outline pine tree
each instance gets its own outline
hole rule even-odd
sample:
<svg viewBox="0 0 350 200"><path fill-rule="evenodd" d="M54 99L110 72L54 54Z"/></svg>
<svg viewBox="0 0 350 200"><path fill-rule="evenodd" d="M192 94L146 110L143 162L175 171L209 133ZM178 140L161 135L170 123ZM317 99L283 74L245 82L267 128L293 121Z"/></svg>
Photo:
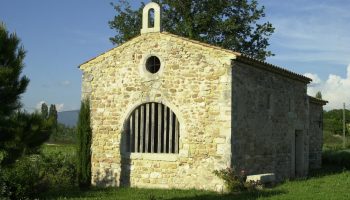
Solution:
<svg viewBox="0 0 350 200"><path fill-rule="evenodd" d="M21 107L20 97L25 91L30 80L25 76L21 76L24 65L25 50L20 44L20 39L13 33L9 33L4 25L5 24L0 24L0 156L0 166L7 166L13 163L21 156L37 152L37 150L43 142L47 140L50 134L49 125L43 120L39 114L28 114L20 111Z"/></svg>
<svg viewBox="0 0 350 200"><path fill-rule="evenodd" d="M23 46L19 46L20 44L20 40L15 33L10 33L6 30L5 25L1 23L0 26L0 121L5 120L12 114L17 110L21 108L20 95L25 92L26 89L29 82L29 79L25 76L20 77L24 66L23 60L25 56L25 51Z"/></svg>
<svg viewBox="0 0 350 200"><path fill-rule="evenodd" d="M78 182L80 187L83 188L89 187L91 183L91 138L92 132L90 122L90 104L88 100L86 100L81 103L81 105L78 122L77 127L77 139L78 143L77 154L77 160Z"/></svg>

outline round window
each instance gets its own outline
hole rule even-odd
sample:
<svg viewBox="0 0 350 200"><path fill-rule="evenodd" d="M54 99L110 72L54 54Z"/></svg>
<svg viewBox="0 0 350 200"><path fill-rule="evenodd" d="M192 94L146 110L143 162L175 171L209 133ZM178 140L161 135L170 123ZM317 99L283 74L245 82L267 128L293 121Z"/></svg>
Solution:
<svg viewBox="0 0 350 200"><path fill-rule="evenodd" d="M158 72L160 68L160 64L161 66L159 58L155 56L152 56L148 58L146 62L146 67L147 71L148 71L153 74Z"/></svg>

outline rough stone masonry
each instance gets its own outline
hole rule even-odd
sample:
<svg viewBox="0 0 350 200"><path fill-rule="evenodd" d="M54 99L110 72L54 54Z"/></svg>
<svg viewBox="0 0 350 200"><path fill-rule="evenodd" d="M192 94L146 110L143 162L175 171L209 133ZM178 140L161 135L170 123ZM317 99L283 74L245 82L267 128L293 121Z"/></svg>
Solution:
<svg viewBox="0 0 350 200"><path fill-rule="evenodd" d="M80 65L83 74L82 83L82 98L91 100L92 146L92 183L96 185L109 186L123 186L157 188L177 188L186 189L193 188L220 191L224 190L224 182L213 174L214 170L233 167L237 170L244 170L249 174L275 173L278 180L306 175L309 169L320 167L321 163L322 133L322 106L327 102L307 96L306 91L311 79L267 63L252 59L239 53L191 40L161 31L161 10L156 3L148 3L144 9L142 30L140 35ZM148 13L153 9L155 18L154 26L149 28Z"/></svg>

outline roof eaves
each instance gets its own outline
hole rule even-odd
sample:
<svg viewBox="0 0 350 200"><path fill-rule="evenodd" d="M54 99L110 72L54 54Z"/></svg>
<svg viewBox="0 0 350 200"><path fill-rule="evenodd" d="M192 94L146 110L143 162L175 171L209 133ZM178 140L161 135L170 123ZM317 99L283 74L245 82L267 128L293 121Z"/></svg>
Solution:
<svg viewBox="0 0 350 200"><path fill-rule="evenodd" d="M325 105L329 102L328 101L320 99L310 96L307 97L309 97L309 101L312 103L323 105Z"/></svg>
<svg viewBox="0 0 350 200"><path fill-rule="evenodd" d="M304 83L309 83L313 80L307 77L293 72L277 66L266 62L255 59L245 55L241 54L240 56L237 56L236 60L243 63L252 65L253 66L258 67L265 70L282 75L289 78L300 81Z"/></svg>

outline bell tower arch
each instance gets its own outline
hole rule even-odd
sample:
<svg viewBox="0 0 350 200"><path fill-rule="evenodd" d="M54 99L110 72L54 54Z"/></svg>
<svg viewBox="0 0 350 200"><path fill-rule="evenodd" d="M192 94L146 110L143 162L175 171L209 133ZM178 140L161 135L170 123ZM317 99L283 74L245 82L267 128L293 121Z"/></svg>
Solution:
<svg viewBox="0 0 350 200"><path fill-rule="evenodd" d="M161 19L160 21L161 11L160 7L157 3L151 2L150 2L143 8L142 25L141 34L156 32L160 32L161 30ZM151 27L150 24L150 12L153 11L154 15L154 26Z"/></svg>

